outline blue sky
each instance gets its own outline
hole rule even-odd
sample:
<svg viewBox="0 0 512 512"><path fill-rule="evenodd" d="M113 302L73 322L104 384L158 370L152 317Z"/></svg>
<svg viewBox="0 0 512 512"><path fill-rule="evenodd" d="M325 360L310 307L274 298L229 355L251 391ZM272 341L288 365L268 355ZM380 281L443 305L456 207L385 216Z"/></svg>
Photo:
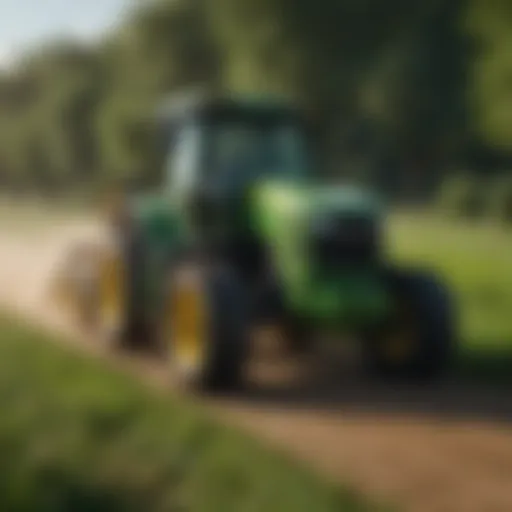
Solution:
<svg viewBox="0 0 512 512"><path fill-rule="evenodd" d="M0 66L6 65L14 59L19 51L28 48L33 47L42 41L52 37L69 36L74 36L85 39L93 39L118 20L135 0L0 0Z"/></svg>

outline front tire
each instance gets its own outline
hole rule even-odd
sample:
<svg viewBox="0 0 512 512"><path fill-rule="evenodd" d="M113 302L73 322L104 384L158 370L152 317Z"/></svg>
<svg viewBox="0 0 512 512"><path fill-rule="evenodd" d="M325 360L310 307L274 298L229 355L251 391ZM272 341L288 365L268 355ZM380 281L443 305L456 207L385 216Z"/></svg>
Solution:
<svg viewBox="0 0 512 512"><path fill-rule="evenodd" d="M453 358L455 345L453 304L447 287L433 276L427 273L411 271L396 271L387 276L393 302L393 312L387 325L366 337L365 344L365 364L370 375L387 378L402 378L428 380L439 378L449 366Z"/></svg>

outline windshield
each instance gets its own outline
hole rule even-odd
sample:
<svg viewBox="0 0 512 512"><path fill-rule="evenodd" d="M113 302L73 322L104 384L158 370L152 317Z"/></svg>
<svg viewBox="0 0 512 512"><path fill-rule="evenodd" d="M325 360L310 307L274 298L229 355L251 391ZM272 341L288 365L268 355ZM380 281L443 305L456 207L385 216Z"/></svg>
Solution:
<svg viewBox="0 0 512 512"><path fill-rule="evenodd" d="M250 181L264 177L300 178L304 175L306 166L306 155L304 135L298 127L290 124L278 124L274 126L255 126L240 122L233 122L225 124L218 124L210 127L210 149L208 157L208 164L209 172L215 176L215 181L220 180L232 184Z"/></svg>

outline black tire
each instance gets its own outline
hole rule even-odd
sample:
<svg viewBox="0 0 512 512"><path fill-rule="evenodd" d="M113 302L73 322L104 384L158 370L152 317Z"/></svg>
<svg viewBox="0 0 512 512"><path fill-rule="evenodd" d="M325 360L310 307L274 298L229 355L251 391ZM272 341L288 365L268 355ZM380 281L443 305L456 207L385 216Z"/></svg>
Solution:
<svg viewBox="0 0 512 512"><path fill-rule="evenodd" d="M144 314L144 306L146 271L147 266L146 264L147 246L143 235L134 223L131 228L127 228L119 240L120 254L125 268L126 284L126 296L124 325L122 342L131 347L138 346L138 347L150 344L154 338L154 332L148 324L148 320Z"/></svg>
<svg viewBox="0 0 512 512"><path fill-rule="evenodd" d="M398 307L387 325L366 337L364 346L365 350L365 363L368 371L372 376L388 378L430 380L441 377L449 367L455 352L455 324L453 303L446 286L429 273L413 271L393 271L388 274L388 282L395 305L405 304L408 312L406 319L401 313L402 309ZM385 356L384 345L388 337L404 327L404 323L408 324L408 332L411 336L412 349L405 359L397 361Z"/></svg>
<svg viewBox="0 0 512 512"><path fill-rule="evenodd" d="M171 322L170 327L171 335L169 341L163 341L168 347L170 362L179 385L184 389L210 393L234 391L242 386L249 349L249 310L247 298L242 282L235 273L228 268L206 267L194 264L185 264L176 266L171 272L169 304L174 300L173 289L176 279L183 270L193 268L198 274L206 298L208 322L208 327L204 344L205 349L203 363L192 371L186 372L181 367L177 355L175 333Z"/></svg>

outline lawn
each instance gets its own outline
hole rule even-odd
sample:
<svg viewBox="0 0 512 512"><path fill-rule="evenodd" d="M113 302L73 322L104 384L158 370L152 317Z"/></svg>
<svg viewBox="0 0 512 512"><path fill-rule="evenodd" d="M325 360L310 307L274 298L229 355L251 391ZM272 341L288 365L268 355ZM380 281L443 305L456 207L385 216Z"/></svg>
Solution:
<svg viewBox="0 0 512 512"><path fill-rule="evenodd" d="M405 263L419 264L438 271L452 289L459 313L459 330L461 342L461 355L458 369L471 377L476 378L480 376L495 380L512 382L512 228L488 223L468 223L425 215L401 214L391 216L388 230L389 252L393 258Z"/></svg>
<svg viewBox="0 0 512 512"><path fill-rule="evenodd" d="M330 486L308 471L287 460L285 456L268 451L255 441L205 418L194 406L182 403L164 394L157 396L129 378L103 366L107 363L83 359L27 327L0 318L0 405L2 412L0 423L0 510L12 512L149 511L196 512L282 512L363 511L376 510L351 491Z"/></svg>

